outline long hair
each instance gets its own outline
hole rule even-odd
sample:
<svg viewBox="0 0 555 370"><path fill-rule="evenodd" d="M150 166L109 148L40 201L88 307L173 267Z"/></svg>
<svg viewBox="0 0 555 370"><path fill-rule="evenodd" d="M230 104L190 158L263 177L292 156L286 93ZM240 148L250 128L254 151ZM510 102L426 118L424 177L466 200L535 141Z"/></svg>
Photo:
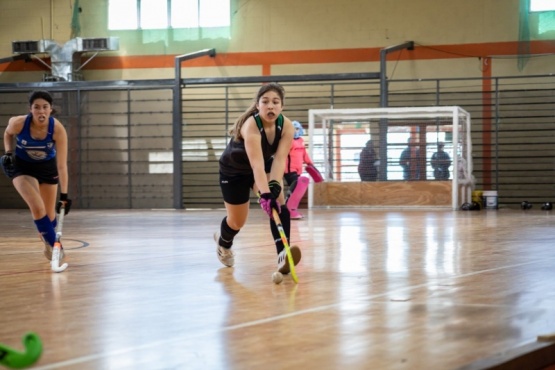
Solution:
<svg viewBox="0 0 555 370"><path fill-rule="evenodd" d="M284 103L285 92L282 86L277 83L268 83L261 86L257 93L253 102L245 112L239 116L230 130L229 133L235 141L239 141L242 139L241 132L241 128L244 123L250 116L258 111L256 106L259 100L263 95L269 91L273 91L277 93L280 97L283 106Z"/></svg>

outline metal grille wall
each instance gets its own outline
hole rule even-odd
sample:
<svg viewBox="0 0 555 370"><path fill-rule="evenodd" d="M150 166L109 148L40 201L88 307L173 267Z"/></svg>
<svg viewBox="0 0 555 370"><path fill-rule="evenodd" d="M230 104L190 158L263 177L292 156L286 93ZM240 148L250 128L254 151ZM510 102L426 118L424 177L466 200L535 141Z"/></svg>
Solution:
<svg viewBox="0 0 555 370"><path fill-rule="evenodd" d="M527 76L525 77L501 77L488 80L454 79L419 81L420 86L414 90L406 91L404 81L392 82L390 106L423 105L427 104L440 105L459 105L472 115L472 135L474 172L477 189L498 191L500 205L517 208L524 199L538 205L547 201L555 202L555 76Z"/></svg>
<svg viewBox="0 0 555 370"><path fill-rule="evenodd" d="M172 94L173 80L154 81L81 82L58 84L0 84L0 130L4 130L10 116L28 113L27 95L30 90L43 88L53 92L58 111L57 116L67 128L70 141L70 192L80 208L171 208L173 203L172 182ZM500 205L517 207L523 199L536 203L555 200L555 76L527 76L523 77L500 77L489 80L467 79L396 80L389 82L389 107L444 105L459 105L471 114L474 167L477 189L498 190ZM203 83L188 84L186 79L182 92L183 208L219 208L223 207L218 182L217 160L228 139L227 132L237 116L249 106L258 88L259 83L213 83L207 78ZM285 114L306 124L308 110L318 108L366 108L379 106L379 83L375 80L343 81L330 80L318 82L282 82L286 90ZM24 204L7 179L0 177L0 208L26 208Z"/></svg>
<svg viewBox="0 0 555 370"><path fill-rule="evenodd" d="M237 117L251 105L261 84L235 84L225 85L189 85L183 91L183 208L219 208L223 207L218 178L218 159L229 139L228 132ZM308 109L315 108L344 107L361 107L374 106L379 100L378 83L374 81L342 82L330 82L320 83L282 83L286 91L284 114L293 120L298 120L306 124ZM252 202L256 200L253 195Z"/></svg>
<svg viewBox="0 0 555 370"><path fill-rule="evenodd" d="M172 190L171 155L172 147L171 88L143 86L139 89L122 89L115 86L100 87L73 84L67 91L53 85L46 88L53 93L56 116L64 125L68 131L69 149L70 196L74 199L75 206L83 208L171 208ZM46 87L39 85L22 88L25 92L15 91L0 91L0 118L3 124L0 129L4 130L9 118L14 115L26 114L28 110L27 91ZM1 208L22 208L26 206L6 178L1 178L0 189L3 195L0 204Z"/></svg>

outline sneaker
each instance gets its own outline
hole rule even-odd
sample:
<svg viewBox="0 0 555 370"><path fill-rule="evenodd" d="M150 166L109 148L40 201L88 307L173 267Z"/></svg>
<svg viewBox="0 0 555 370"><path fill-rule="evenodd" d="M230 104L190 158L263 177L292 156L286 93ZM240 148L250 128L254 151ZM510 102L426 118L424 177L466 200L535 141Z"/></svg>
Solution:
<svg viewBox="0 0 555 370"><path fill-rule="evenodd" d="M285 248L278 256L278 271L283 274L288 274L290 271L290 266L288 262L286 251ZM295 246L291 246L290 249L293 260L295 266L300 262L301 258L301 251L299 247Z"/></svg>
<svg viewBox="0 0 555 370"><path fill-rule="evenodd" d="M44 242L44 255L50 262L52 259L52 255L53 247L48 244L50 243ZM60 252L60 260L59 258L60 264L61 264L65 256L64 250L62 246Z"/></svg>
<svg viewBox="0 0 555 370"><path fill-rule="evenodd" d="M217 252L218 258L222 264L228 267L232 267L234 264L234 252L230 249L232 248L226 248L219 245L219 240L220 236L219 232L215 232L217 233L214 233L214 241L216 242L217 246Z"/></svg>
<svg viewBox="0 0 555 370"><path fill-rule="evenodd" d="M296 220L304 218L304 216L300 213L295 210L290 210L290 219Z"/></svg>

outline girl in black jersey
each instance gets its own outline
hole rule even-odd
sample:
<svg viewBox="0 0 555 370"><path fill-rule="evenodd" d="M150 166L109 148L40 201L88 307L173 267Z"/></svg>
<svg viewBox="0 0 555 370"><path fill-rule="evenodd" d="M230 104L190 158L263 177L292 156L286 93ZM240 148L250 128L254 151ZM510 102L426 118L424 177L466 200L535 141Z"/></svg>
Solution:
<svg viewBox="0 0 555 370"><path fill-rule="evenodd" d="M53 109L52 105L53 101L52 96L46 91L33 91L29 97L30 114L11 117L4 133L4 148L6 153L1 160L2 167L5 173L12 181L14 186L30 209L34 222L45 245L44 254L48 259L52 259L52 248L56 239L55 229L56 225L55 210L59 213L63 203L66 215L69 211L71 206L71 200L67 198L68 188L68 174L67 165L68 145L67 134L63 125L55 118L51 116ZM60 201L56 203L58 188L58 184L60 188ZM63 248L60 255L60 260L64 258Z"/></svg>
<svg viewBox="0 0 555 370"><path fill-rule="evenodd" d="M245 224L249 213L251 188L259 196L262 209L269 215L271 231L276 245L279 271L285 274L290 270L278 230L272 216L272 208L279 212L283 227L288 239L290 234L290 213L285 204L281 181L284 173L286 160L293 140L294 128L290 120L281 114L284 101L284 89L277 83L268 83L260 88L251 106L239 117L230 131L231 138L219 161L220 184L227 214L222 220L220 230L213 235L217 244L217 255L222 264L229 267L234 266L234 254L231 249L234 238ZM300 261L301 253L298 247L292 245L291 249L295 265Z"/></svg>

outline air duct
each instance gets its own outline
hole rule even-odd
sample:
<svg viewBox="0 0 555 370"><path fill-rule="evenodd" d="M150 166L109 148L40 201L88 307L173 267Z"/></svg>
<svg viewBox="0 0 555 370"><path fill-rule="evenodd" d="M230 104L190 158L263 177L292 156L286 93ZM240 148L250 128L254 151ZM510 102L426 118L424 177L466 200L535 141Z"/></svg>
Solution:
<svg viewBox="0 0 555 370"><path fill-rule="evenodd" d="M84 38L79 37L71 39L61 46L53 40L21 41L12 41L12 52L15 54L25 54L30 55L46 53L50 55L51 65L49 65L36 56L35 58L51 70L51 73L43 76L43 81L78 81L83 80L80 70L93 58L100 52L105 51L114 51L119 49L119 38L115 37L103 38ZM82 53L95 52L86 62L81 63L81 59Z"/></svg>

